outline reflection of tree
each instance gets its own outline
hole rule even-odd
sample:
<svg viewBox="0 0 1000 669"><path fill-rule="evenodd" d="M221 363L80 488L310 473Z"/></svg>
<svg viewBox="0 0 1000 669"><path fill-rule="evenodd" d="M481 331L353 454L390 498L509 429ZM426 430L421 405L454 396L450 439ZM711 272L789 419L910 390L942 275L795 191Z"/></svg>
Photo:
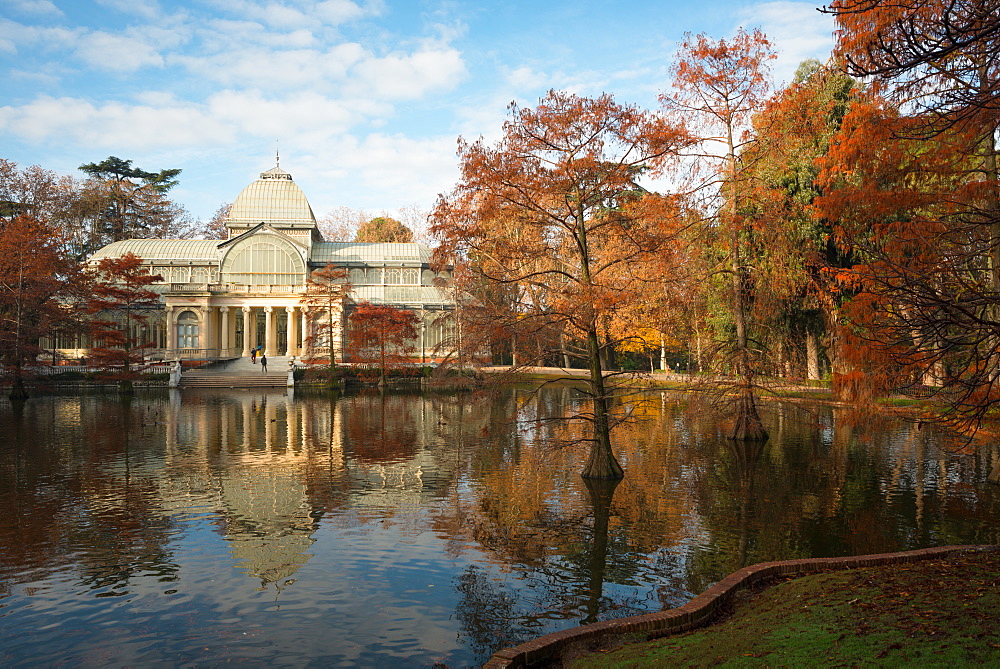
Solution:
<svg viewBox="0 0 1000 669"><path fill-rule="evenodd" d="M16 575L31 571L44 571L57 568L61 560L63 547L69 543L68 536L72 528L65 520L65 511L79 501L68 489L50 484L62 478L67 467L63 460L64 453L51 447L55 431L62 427L61 434L74 442L67 426L57 425L57 418L47 421L48 415L40 415L43 404L33 403L10 403L10 411L0 411L0 432L7 437L0 446L0 527L0 595L4 594L7 585L16 583Z"/></svg>
<svg viewBox="0 0 1000 669"><path fill-rule="evenodd" d="M456 579L456 586L460 599L455 611L455 617L461 624L462 633L468 640L479 664L499 649L519 644L539 634L531 628L522 625L523 612L518 602L519 593L505 584L501 579L494 578L489 572L475 565L469 565Z"/></svg>
<svg viewBox="0 0 1000 669"><path fill-rule="evenodd" d="M95 445L102 445L96 466L87 469L81 482L82 514L74 541L89 548L81 556L83 582L95 589L105 590L96 596L121 596L128 592L114 589L125 587L133 576L155 576L161 581L174 581L179 569L168 546L176 527L172 518L161 508L155 470L145 470L134 465L136 442L141 449L150 446L136 426L142 420L129 395L116 402L109 402L88 436ZM115 466L107 467L109 454L116 460Z"/></svg>
<svg viewBox="0 0 1000 669"><path fill-rule="evenodd" d="M643 610L627 587L606 597L605 583L634 584L641 568L639 555L629 547L629 538L611 505L618 481L585 480L577 475L574 463L584 450L568 448L553 451L544 445L553 440L565 442L560 431L574 428L564 422L552 422L548 418L573 408L565 403L571 396L560 389L540 395L513 393L504 398L509 412L491 414L490 434L508 434L501 442L486 443L479 456L483 468L475 477L481 481L474 506L464 506L465 520L476 542L520 574L516 588L483 569L466 570L455 584L461 598L457 612L463 631L478 653L485 655L535 634L554 619L584 623ZM514 403L530 401L529 419L519 424L520 430L510 429Z"/></svg>
<svg viewBox="0 0 1000 669"><path fill-rule="evenodd" d="M611 505L619 481L584 479L590 498L594 517L590 551L588 593L586 609L587 615L582 622L587 623L597 622L602 597L608 554L608 530Z"/></svg>
<svg viewBox="0 0 1000 669"><path fill-rule="evenodd" d="M413 405L412 397L389 394L366 388L361 394L344 400L347 405L345 428L346 439L353 457L360 462L368 464L409 460L415 455L417 447L417 421L408 416L409 410Z"/></svg>
<svg viewBox="0 0 1000 669"><path fill-rule="evenodd" d="M162 406L153 399L139 406L109 398L61 397L29 404L18 413L0 412L0 431L14 438L0 449L0 568L37 578L37 569L53 568L66 562L69 550L85 584L102 596L124 595L130 580L151 577L166 581L174 580L178 568L168 544L177 528L158 495L159 451L144 426Z"/></svg>

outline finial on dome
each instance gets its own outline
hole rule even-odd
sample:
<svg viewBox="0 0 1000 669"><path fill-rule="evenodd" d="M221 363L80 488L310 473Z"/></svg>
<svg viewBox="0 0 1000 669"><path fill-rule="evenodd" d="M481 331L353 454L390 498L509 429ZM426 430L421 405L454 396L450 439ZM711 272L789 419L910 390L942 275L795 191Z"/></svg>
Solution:
<svg viewBox="0 0 1000 669"><path fill-rule="evenodd" d="M276 167L280 167L279 143L276 139Z"/></svg>

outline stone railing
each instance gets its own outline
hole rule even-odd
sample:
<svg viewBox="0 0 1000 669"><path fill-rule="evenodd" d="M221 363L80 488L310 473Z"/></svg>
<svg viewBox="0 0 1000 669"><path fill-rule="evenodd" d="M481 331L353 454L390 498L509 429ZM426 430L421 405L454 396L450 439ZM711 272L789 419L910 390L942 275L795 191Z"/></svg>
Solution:
<svg viewBox="0 0 1000 669"><path fill-rule="evenodd" d="M163 283L164 293L178 294L195 293L223 293L247 295L252 294L300 294L305 292L305 285L254 285L219 283L192 283L186 282L174 283Z"/></svg>
<svg viewBox="0 0 1000 669"><path fill-rule="evenodd" d="M193 348L161 349L151 353L157 358L165 361L170 360L214 360L227 359L241 357L242 353L242 349L238 347L231 347L229 348Z"/></svg>

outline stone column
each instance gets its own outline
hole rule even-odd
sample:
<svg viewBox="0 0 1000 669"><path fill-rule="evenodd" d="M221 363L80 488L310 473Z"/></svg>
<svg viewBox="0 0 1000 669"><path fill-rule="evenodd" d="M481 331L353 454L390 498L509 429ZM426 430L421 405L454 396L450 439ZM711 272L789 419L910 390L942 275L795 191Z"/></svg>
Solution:
<svg viewBox="0 0 1000 669"><path fill-rule="evenodd" d="M242 306L244 332L243 351L243 357L249 357L251 349L254 344L254 334L256 329L251 317L253 313L251 306Z"/></svg>
<svg viewBox="0 0 1000 669"><path fill-rule="evenodd" d="M276 342L276 321L274 309L271 305L264 307L265 315L265 333L264 352L269 357L277 357Z"/></svg>
<svg viewBox="0 0 1000 669"><path fill-rule="evenodd" d="M344 314L343 307L335 313L331 312L328 316L332 319L336 319L333 325L331 336L334 338L334 346L337 362L343 362L346 349Z"/></svg>
<svg viewBox="0 0 1000 669"><path fill-rule="evenodd" d="M174 355L177 348L177 336L174 309L172 306L165 306L166 335L166 347L169 351L168 355Z"/></svg>
<svg viewBox="0 0 1000 669"><path fill-rule="evenodd" d="M299 354L304 358L312 357L312 348L309 341L311 334L310 316L311 312L310 307L304 305L301 309L302 329L302 346Z"/></svg>
<svg viewBox="0 0 1000 669"><path fill-rule="evenodd" d="M228 356L229 354L228 350L231 346L231 335L230 330L229 307L224 306L219 309L221 315L220 336L219 347L221 350L219 355Z"/></svg>
<svg viewBox="0 0 1000 669"><path fill-rule="evenodd" d="M288 328L287 337L288 341L287 348L287 356L293 356L299 355L298 336L299 332L296 309L293 305L285 308L287 315Z"/></svg>
<svg viewBox="0 0 1000 669"><path fill-rule="evenodd" d="M199 348L204 349L210 349L215 348L212 318L212 311L210 307L204 306L198 309L200 316Z"/></svg>

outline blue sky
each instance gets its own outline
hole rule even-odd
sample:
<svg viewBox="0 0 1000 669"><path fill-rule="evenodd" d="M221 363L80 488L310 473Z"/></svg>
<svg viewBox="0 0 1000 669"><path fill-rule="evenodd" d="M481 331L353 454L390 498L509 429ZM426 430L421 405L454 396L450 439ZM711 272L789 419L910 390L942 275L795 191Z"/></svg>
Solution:
<svg viewBox="0 0 1000 669"><path fill-rule="evenodd" d="M787 81L800 61L810 57L826 60L832 47L832 20L816 11L817 2L786 1L751 3L726 0L635 0L628 2L571 1L363 0L0 0L0 157L77 176L77 166L116 155L143 169L181 168L180 185L171 194L195 216L205 219L274 163L275 145L280 146L281 164L304 190L319 218L336 206L391 212L402 207L430 208L438 194L449 190L456 180L456 138L497 137L511 100L530 107L550 88L588 95L610 92L620 101L652 108L668 85L667 70L685 31L726 38L740 26L762 28L780 54L773 68L776 82Z"/></svg>

